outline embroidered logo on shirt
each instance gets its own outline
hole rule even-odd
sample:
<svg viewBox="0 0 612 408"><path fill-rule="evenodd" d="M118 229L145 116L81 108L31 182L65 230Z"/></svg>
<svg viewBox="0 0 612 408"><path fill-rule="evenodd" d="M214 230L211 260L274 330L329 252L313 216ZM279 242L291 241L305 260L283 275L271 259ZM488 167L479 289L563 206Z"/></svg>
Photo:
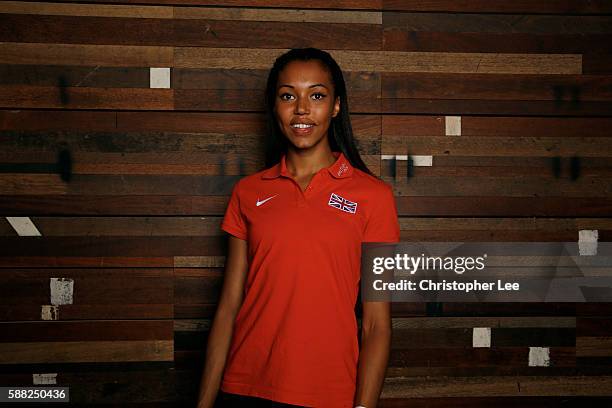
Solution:
<svg viewBox="0 0 612 408"><path fill-rule="evenodd" d="M277 196L279 194L275 194L277 195L272 196L260 201L258 198L257 201L256 206L258 207Z"/></svg>
<svg viewBox="0 0 612 408"><path fill-rule="evenodd" d="M357 209L357 203L348 200L334 193L331 193L328 205L349 213L355 214Z"/></svg>
<svg viewBox="0 0 612 408"><path fill-rule="evenodd" d="M348 165L347 167L346 163L342 163L337 173L338 178L339 177L343 175L348 169Z"/></svg>

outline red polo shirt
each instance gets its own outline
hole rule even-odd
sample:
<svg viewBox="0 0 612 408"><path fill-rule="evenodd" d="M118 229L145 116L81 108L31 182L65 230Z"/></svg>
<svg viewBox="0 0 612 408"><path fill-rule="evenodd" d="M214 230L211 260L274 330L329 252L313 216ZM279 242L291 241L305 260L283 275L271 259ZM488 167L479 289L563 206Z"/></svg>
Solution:
<svg viewBox="0 0 612 408"><path fill-rule="evenodd" d="M390 186L352 166L341 152L333 152L337 159L334 164L317 172L304 192L287 171L284 155L278 165L239 180L234 187L221 229L248 242L249 267L244 290L244 301L236 317L233 336L221 386L224 392L254 396L291 404L315 407L352 407L356 386L359 350L354 309L359 289L361 242L398 242L399 226L393 193Z"/></svg>

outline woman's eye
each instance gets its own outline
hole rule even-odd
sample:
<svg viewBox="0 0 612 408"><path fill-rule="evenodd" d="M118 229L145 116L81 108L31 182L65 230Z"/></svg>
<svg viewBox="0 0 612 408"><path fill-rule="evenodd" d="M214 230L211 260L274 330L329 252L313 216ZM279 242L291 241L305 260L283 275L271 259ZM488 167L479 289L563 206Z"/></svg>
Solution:
<svg viewBox="0 0 612 408"><path fill-rule="evenodd" d="M288 100L293 97L293 95L286 93L280 95L280 99L284 101Z"/></svg>
<svg viewBox="0 0 612 408"><path fill-rule="evenodd" d="M317 100L322 100L326 95L322 93L316 93L314 94L313 95L314 99Z"/></svg>

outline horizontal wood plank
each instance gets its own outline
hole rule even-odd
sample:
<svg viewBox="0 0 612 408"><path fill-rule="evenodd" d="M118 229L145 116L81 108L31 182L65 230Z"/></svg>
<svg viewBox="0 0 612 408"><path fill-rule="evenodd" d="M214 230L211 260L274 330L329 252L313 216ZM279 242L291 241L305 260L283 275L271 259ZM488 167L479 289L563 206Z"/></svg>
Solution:
<svg viewBox="0 0 612 408"><path fill-rule="evenodd" d="M292 23L269 21L245 21L178 19L173 20L149 18L69 16L47 15L0 14L0 36L4 41L34 43L86 44L109 45L160 46L279 48L299 48L309 46L320 48L370 50L380 50L382 30L379 24L341 23L332 24L311 22L305 23Z"/></svg>
<svg viewBox="0 0 612 408"><path fill-rule="evenodd" d="M593 216L606 217L612 210L612 199L602 198L565 198L561 200L555 197L414 197L396 197L398 214L408 216L524 216L537 216L541 217L558 216L566 217Z"/></svg>
<svg viewBox="0 0 612 408"><path fill-rule="evenodd" d="M461 99L381 99L381 113L402 114L457 115L493 115L498 116L502 115L511 116L576 116L609 117L609 113L612 108L612 104L608 102L581 101L575 98L569 101L529 101L485 100Z"/></svg>
<svg viewBox="0 0 612 408"><path fill-rule="evenodd" d="M534 75L454 74L435 74L383 73L381 77L382 85L382 98L446 99L479 100L544 100L555 101L559 103L579 103L583 101L609 101L612 97L612 77L604 76L578 75Z"/></svg>
<svg viewBox="0 0 612 408"><path fill-rule="evenodd" d="M59 108L82 109L121 109L144 110L172 110L174 106L174 90L170 89L113 88L54 87L6 85L0 87L0 106L4 108Z"/></svg>
<svg viewBox="0 0 612 408"><path fill-rule="evenodd" d="M0 256L4 259L23 256L53 257L72 257L76 258L83 257L156 257L220 255L224 254L225 246L223 240L218 237L200 237L196 236L186 237L147 237L43 237L0 237Z"/></svg>
<svg viewBox="0 0 612 408"><path fill-rule="evenodd" d="M552 157L559 156L570 157L575 155L589 157L609 157L612 150L612 138L604 137L591 138L587 136L581 137L551 137L547 136L526 138L520 137L484 137L478 136L463 138L465 137L432 136L384 135L382 141L381 154L406 154L444 156L485 156Z"/></svg>
<svg viewBox="0 0 612 408"><path fill-rule="evenodd" d="M79 362L111 362L134 361L173 361L173 340L117 341L93 341L45 342L0 343L0 363L5 364Z"/></svg>
<svg viewBox="0 0 612 408"><path fill-rule="evenodd" d="M612 10L612 6L604 0L591 1L587 0L552 0L544 1L522 0L507 2L503 0L458 0L429 0L425 1L413 0L383 0L383 10L412 11L445 12L474 13L515 13L538 14L609 14Z"/></svg>
<svg viewBox="0 0 612 408"><path fill-rule="evenodd" d="M400 29L412 32L426 31L436 31L454 33L459 33L468 31L472 33L521 33L544 34L591 34L612 33L612 17L605 15L549 15L527 14L496 14L412 12L408 13L400 12L383 12L383 24L386 29Z"/></svg>
<svg viewBox="0 0 612 408"><path fill-rule="evenodd" d="M444 53L371 51L357 51L338 50L330 52L345 71L401 72L440 72L473 73L574 74L581 74L582 59L580 55L568 54L506 54L468 53ZM230 67L234 69L269 69L271 62L279 55L283 53L284 49L259 49L176 47L174 66L185 68L225 68Z"/></svg>
<svg viewBox="0 0 612 408"><path fill-rule="evenodd" d="M6 343L56 342L89 341L114 341L173 340L173 323L169 321L154 320L126 321L93 321L71 322L30 322L26 323L16 322L1 322L0 327L2 331L0 338L0 347Z"/></svg>
<svg viewBox="0 0 612 408"><path fill-rule="evenodd" d="M69 44L27 43L2 41L0 45L0 59L4 64L67 65L82 66L135 67L170 67L174 65L174 47L137 46L115 45Z"/></svg>
<svg viewBox="0 0 612 408"><path fill-rule="evenodd" d="M604 53L612 36L608 34L555 34L503 33L444 32L436 30L430 31L414 31L398 28L385 28L383 32L383 50L388 51L437 52L478 52L501 53L556 53L565 54Z"/></svg>
<svg viewBox="0 0 612 408"><path fill-rule="evenodd" d="M544 396L567 395L598 396L612 394L612 376L585 377L581 376L543 377L534 376L530 377L507 377L489 376L491 377L447 378L386 378L382 393L383 398L447 397L504 396Z"/></svg>

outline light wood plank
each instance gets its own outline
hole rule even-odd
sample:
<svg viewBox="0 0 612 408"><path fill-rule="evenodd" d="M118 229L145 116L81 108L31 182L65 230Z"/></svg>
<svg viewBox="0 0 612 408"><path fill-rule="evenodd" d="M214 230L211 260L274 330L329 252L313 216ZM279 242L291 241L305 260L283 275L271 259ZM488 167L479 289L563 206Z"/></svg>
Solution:
<svg viewBox="0 0 612 408"><path fill-rule="evenodd" d="M181 19L199 19L222 20L257 21L313 22L356 24L382 24L382 12L356 11L315 10L293 9L265 9L243 8L189 7L174 7L174 18Z"/></svg>
<svg viewBox="0 0 612 408"><path fill-rule="evenodd" d="M170 340L153 340L151 341L103 341L73 342L36 342L0 343L0 364L54 363L106 362L163 361L173 361L174 342Z"/></svg>
<svg viewBox="0 0 612 408"><path fill-rule="evenodd" d="M511 73L534 74L580 74L582 70L582 56L575 54L525 54L409 52L367 51L352 51L336 50L331 53L343 69L349 71L404 72L442 72L465 73ZM287 50L283 49L206 48L195 47L175 47L175 67L247 69L269 69L275 58Z"/></svg>
<svg viewBox="0 0 612 408"><path fill-rule="evenodd" d="M4 1L0 3L0 13L23 14L46 15L92 16L107 17L159 18L173 18L173 7L165 6L124 5L84 4L76 4L37 2Z"/></svg>

